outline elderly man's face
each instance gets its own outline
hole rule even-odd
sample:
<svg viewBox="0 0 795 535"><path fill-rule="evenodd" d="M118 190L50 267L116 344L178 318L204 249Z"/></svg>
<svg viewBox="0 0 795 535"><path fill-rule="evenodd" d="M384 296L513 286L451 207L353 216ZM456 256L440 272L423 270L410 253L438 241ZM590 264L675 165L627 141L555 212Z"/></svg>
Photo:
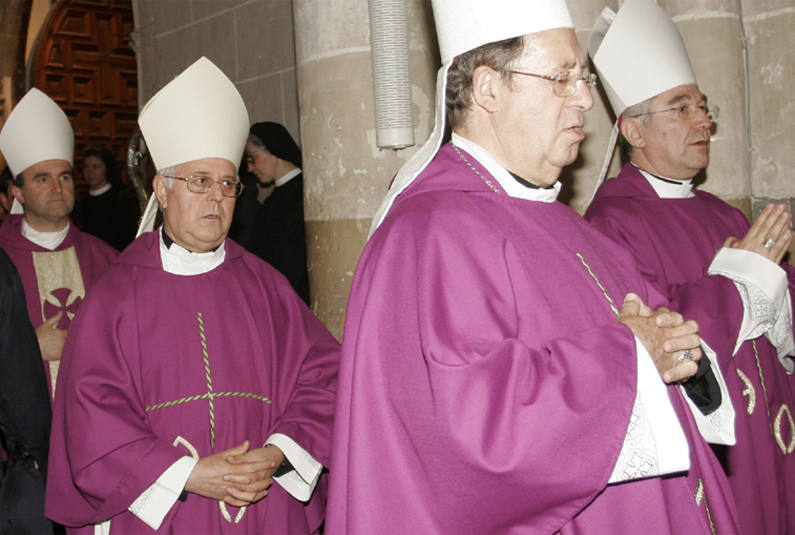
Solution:
<svg viewBox="0 0 795 535"><path fill-rule="evenodd" d="M66 224L74 206L75 194L72 165L64 160L46 160L30 166L22 172L23 180L23 187L12 186L12 192L24 207L24 217L28 224L38 231L47 232L61 230Z"/></svg>
<svg viewBox="0 0 795 535"><path fill-rule="evenodd" d="M712 123L706 112L696 107L706 105L706 98L696 85L691 84L676 87L657 95L651 102L649 115L632 119L638 126L642 144L632 152L631 159L637 163L646 170L664 177L681 180L687 180L692 178L709 164L710 139ZM687 118L678 118L677 109L690 106L692 111Z"/></svg>
<svg viewBox="0 0 795 535"><path fill-rule="evenodd" d="M236 198L222 196L221 187L216 182L207 193L196 193L189 191L186 181L175 180L171 188L167 186L168 179L156 174L154 185L155 192L164 211L164 224L167 234L178 244L193 252L207 252L219 246L225 239L230 227ZM224 177L236 177L236 168L229 160L218 158L208 158L185 163L176 167L175 176L187 178L192 175L202 175L217 181Z"/></svg>
<svg viewBox="0 0 795 535"><path fill-rule="evenodd" d="M553 184L558 178L562 169L577 158L580 143L585 139L583 112L594 106L589 87L585 83L569 97L562 98L554 94L551 81L513 74L513 80L502 79L504 90L499 92L499 108L492 119L501 154L495 155L503 166L535 184L543 187ZM586 60L572 29L555 29L525 36L526 44L523 55L511 65L511 69L550 76L567 75L576 79L582 73Z"/></svg>

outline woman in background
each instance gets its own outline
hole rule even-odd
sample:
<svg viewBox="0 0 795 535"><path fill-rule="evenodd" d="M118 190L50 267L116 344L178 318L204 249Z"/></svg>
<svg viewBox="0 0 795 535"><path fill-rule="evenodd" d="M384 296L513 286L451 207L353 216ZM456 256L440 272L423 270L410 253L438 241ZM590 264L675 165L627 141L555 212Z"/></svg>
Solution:
<svg viewBox="0 0 795 535"><path fill-rule="evenodd" d="M90 147L83 153L83 176L89 187L89 192L78 199L73 215L79 227L83 230L100 238L117 249L122 250L134 239L139 215L138 207L122 183L120 172L110 151L103 147Z"/></svg>

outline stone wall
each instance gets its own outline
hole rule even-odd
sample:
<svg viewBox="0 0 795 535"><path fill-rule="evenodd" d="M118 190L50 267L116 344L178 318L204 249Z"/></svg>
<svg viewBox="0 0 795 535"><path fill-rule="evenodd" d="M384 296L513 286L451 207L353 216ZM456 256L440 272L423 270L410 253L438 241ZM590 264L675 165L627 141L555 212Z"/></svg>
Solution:
<svg viewBox="0 0 795 535"><path fill-rule="evenodd" d="M297 141L299 131L292 8L291 0L133 0L136 30L134 38L139 66L139 105L143 105L157 90L201 56L206 56L220 67L237 86L247 105L251 122L270 120L284 124Z"/></svg>

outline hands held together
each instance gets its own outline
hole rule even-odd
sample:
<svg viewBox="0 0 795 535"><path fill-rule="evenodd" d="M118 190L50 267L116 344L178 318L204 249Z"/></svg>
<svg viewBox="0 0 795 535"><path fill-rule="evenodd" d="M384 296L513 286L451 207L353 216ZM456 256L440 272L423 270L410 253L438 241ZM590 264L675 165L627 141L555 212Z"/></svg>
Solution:
<svg viewBox="0 0 795 535"><path fill-rule="evenodd" d="M230 505L240 507L252 504L265 497L273 481L272 475L284 460L284 455L278 447L270 445L263 447L249 450L250 444L247 440L237 446L202 458L197 462L186 483L185 490L211 499L221 500Z"/></svg>
<svg viewBox="0 0 795 535"><path fill-rule="evenodd" d="M629 293L625 298L618 320L628 326L633 333L650 353L662 378L666 383L681 382L695 375L698 369L697 361L703 356L700 348L701 340L698 334L698 324L692 320L685 321L681 314L669 310L663 307L653 310L644 303L638 295Z"/></svg>
<svg viewBox="0 0 795 535"><path fill-rule="evenodd" d="M777 264L781 262L791 243L792 233L790 226L792 219L792 215L787 209L785 204L778 204L770 203L764 208L743 238L729 237L724 243L724 247L744 249L761 255Z"/></svg>

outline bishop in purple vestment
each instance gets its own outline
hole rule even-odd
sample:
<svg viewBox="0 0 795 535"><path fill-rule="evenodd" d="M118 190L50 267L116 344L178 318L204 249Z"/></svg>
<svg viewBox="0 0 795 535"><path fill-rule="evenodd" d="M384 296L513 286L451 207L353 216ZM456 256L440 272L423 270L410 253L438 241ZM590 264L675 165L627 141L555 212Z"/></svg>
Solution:
<svg viewBox="0 0 795 535"><path fill-rule="evenodd" d="M787 229L791 218L782 205L766 207L752 230L742 213L713 195L693 187L693 177L708 165L712 115L694 77L684 79L658 72L657 65L680 63L689 71L689 59L676 34L671 42L655 38L657 29L673 23L659 7L624 5L594 55L596 67L615 93L610 103L621 117L621 144L629 161L618 176L601 185L584 217L634 255L644 274L671 302L671 307L698 321L702 338L716 350L720 367L736 410L736 445L717 448L736 499L740 525L744 533L791 533L795 528L795 427L790 411L795 405L795 380L791 358L793 351L792 298L795 285L795 268L779 263L792 235ZM638 40L662 58L635 65L623 52L615 33ZM622 81L622 72L637 73L639 88ZM643 87L644 80L655 80L655 86ZM658 14L663 23L648 20ZM730 237L743 237L736 245Z"/></svg>
<svg viewBox="0 0 795 535"><path fill-rule="evenodd" d="M321 527L325 506L325 469L329 464L339 345L277 271L226 238L240 186L236 173L248 132L248 113L233 83L205 57L200 59L160 91L144 109L138 121L158 169L153 188L164 213L164 226L135 240L97 283L77 317L65 349L62 385L55 399L46 515L74 531L134 533L313 533Z"/></svg>
<svg viewBox="0 0 795 535"><path fill-rule="evenodd" d="M564 2L506 2L498 9L488 2L461 3L441 0L433 3L444 64L439 79L453 133L451 141L436 152L444 125L438 122L430 140L397 176L354 276L344 333L327 524L329 534L358 533L735 533L731 496L718 462L701 436L691 407L675 382L695 373L691 350L699 343L691 323L665 323L676 315L646 308L666 305L664 298L641 276L630 254L604 237L557 200L559 171L575 159L581 141L583 114L593 103L581 55ZM555 80L520 73L565 73Z"/></svg>
<svg viewBox="0 0 795 535"><path fill-rule="evenodd" d="M8 215L0 228L0 244L14 263L23 282L30 319L36 331L47 376L50 395L54 395L64 341L72 320L86 296L87 289L115 258L119 252L97 238L79 231L69 220L74 204L75 194L72 167L73 132L65 114L51 99L36 89L32 89L17 104L0 132L0 147L15 178L11 190L17 202L22 205L24 215Z"/></svg>

